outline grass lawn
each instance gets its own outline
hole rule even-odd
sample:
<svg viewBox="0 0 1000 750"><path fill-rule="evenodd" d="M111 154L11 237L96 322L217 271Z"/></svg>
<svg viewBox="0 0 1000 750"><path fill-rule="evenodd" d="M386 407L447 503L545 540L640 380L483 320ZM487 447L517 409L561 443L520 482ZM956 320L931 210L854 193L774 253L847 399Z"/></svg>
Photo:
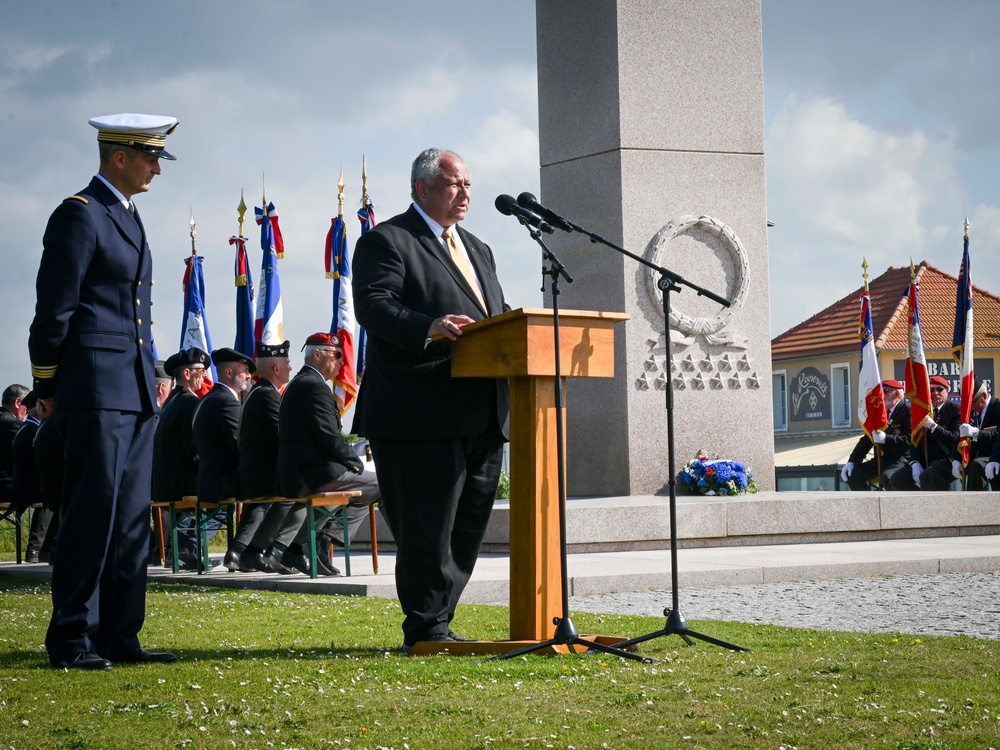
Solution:
<svg viewBox="0 0 1000 750"><path fill-rule="evenodd" d="M694 629L752 648L751 653L733 653L704 644L688 647L676 636L643 644L640 650L661 660L648 666L605 656L528 657L501 663L473 657L406 658L399 652L401 616L396 601L172 586L151 586L142 644L150 650L169 649L181 656L179 664L122 666L106 673L65 672L50 668L42 645L50 607L47 584L0 577L0 748L411 748L885 748L919 750L1000 747L1000 642L960 638L824 632L708 621L691 622ZM454 628L467 637L505 638L508 614L505 607L461 606ZM581 632L634 636L662 627L662 619L580 614L573 617Z"/></svg>

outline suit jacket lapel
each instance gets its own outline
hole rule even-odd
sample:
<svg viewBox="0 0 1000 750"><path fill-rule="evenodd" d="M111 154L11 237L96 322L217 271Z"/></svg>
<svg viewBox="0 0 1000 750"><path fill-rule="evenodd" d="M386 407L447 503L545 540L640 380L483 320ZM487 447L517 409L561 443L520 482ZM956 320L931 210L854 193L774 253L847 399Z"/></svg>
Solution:
<svg viewBox="0 0 1000 750"><path fill-rule="evenodd" d="M105 207L111 220L118 228L121 233L138 251L142 253L144 232L136 214L135 218L99 178L95 177L90 184L90 188Z"/></svg>
<svg viewBox="0 0 1000 750"><path fill-rule="evenodd" d="M436 258L469 298L485 315L489 315L488 311L483 310L476 295L470 287L464 276L452 260L449 253L444 247L440 239L434 236L424 220L412 205L407 212L419 236L420 243ZM466 245L467 251L471 249L467 233L459 227L462 241ZM473 258L473 265L482 282L483 277L480 267ZM492 303L484 290L484 296L491 307ZM470 258L478 253L470 252Z"/></svg>

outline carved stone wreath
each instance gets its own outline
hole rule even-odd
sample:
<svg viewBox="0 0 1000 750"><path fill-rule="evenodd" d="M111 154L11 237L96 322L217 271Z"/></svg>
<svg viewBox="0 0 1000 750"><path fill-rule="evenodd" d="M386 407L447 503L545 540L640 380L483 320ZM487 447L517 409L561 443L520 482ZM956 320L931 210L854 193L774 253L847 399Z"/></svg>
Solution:
<svg viewBox="0 0 1000 750"><path fill-rule="evenodd" d="M692 317L672 307L670 315L670 326L684 334L705 336L709 343L726 343L727 337L720 337L716 335L730 324L735 313L741 308L746 296L749 284L749 262L741 241L727 225L709 216L682 216L670 220L648 243L644 255L650 261L660 266L668 265L661 260L667 244L676 237L692 229L717 237L730 257L736 270L736 293L729 308L724 308L712 317ZM657 303L660 299L660 293L657 285L660 279L660 275L651 269L646 277L647 287L651 298Z"/></svg>

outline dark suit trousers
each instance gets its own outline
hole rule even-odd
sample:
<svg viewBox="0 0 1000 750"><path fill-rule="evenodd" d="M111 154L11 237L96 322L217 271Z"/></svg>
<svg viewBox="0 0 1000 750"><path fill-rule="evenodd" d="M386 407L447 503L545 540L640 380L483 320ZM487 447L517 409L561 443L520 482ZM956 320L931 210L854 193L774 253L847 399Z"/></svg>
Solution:
<svg viewBox="0 0 1000 750"><path fill-rule="evenodd" d="M53 612L46 638L46 647L52 663L83 652L96 652L112 660L140 649L138 634L144 622L151 483L151 467L154 420L152 415L106 410L69 410L56 412L57 423L66 441L66 467L62 508L62 530L56 542L52 579Z"/></svg>
<svg viewBox="0 0 1000 750"><path fill-rule="evenodd" d="M459 600L475 566L494 502L502 463L502 437L497 426L492 425L486 434L476 438L431 440L388 440L371 438L370 442L382 496L381 507L397 546L395 577L398 598L405 616L403 624L404 643L411 644L428 636L447 634Z"/></svg>

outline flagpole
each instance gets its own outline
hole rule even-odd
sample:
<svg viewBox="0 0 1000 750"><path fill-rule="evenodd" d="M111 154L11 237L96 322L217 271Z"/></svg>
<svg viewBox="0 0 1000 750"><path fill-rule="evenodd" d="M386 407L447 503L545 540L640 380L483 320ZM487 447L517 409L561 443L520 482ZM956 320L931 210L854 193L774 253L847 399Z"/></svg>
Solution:
<svg viewBox="0 0 1000 750"><path fill-rule="evenodd" d="M882 473L884 444L876 444L873 440L874 453L875 453L877 473L876 478L880 488L885 489L882 485ZM869 279L867 259L863 255L862 270L864 294L869 297L869 315L871 312L871 307L869 289Z"/></svg>

